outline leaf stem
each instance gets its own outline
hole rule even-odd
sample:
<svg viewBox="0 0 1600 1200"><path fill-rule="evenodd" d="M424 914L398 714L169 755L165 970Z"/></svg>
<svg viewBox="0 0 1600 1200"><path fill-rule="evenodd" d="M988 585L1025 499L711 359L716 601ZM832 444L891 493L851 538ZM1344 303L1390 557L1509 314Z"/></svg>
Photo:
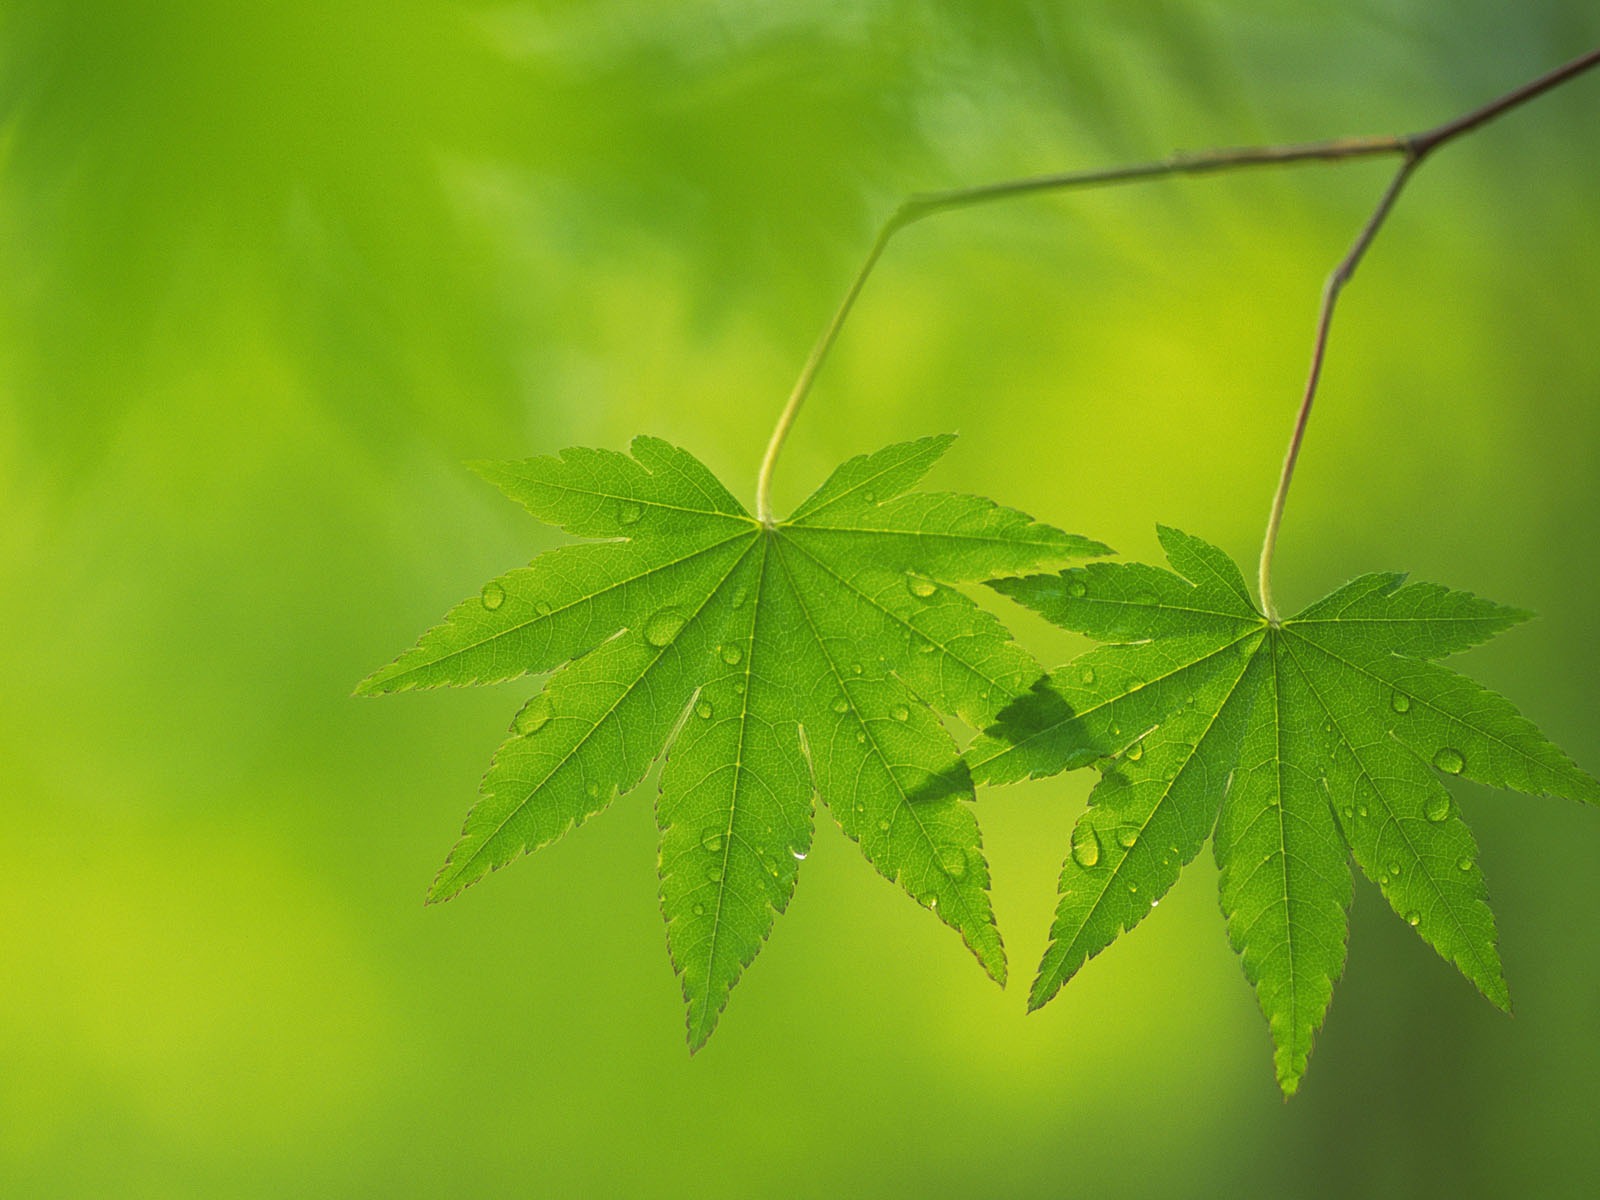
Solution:
<svg viewBox="0 0 1600 1200"><path fill-rule="evenodd" d="M1310 410L1334 300L1380 226L1410 171L1432 150L1600 63L1598 48L1497 99L1430 130L1413 135L1348 137L1298 143L1179 152L1162 159L1110 168L1049 174L967 187L917 193L902 202L880 228L839 305L812 350L780 414L763 457L757 479L757 516L765 525L773 524L770 489L777 458L818 374L872 272L893 236L905 227L933 215L1024 196L1167 177L1313 161L1336 161L1396 153L1406 160L1362 234L1325 289L1311 379L1297 419L1262 553L1261 576L1263 606L1271 617L1269 573L1283 504Z"/></svg>
<svg viewBox="0 0 1600 1200"><path fill-rule="evenodd" d="M1274 626L1281 622L1271 590L1271 571L1288 492L1320 380L1333 313L1340 294L1385 221L1405 185L1425 157L1439 147L1600 64L1600 47L1475 109L1425 131L1397 139L1403 161L1352 246L1325 281L1314 338L1310 368L1270 511L1258 568L1258 588L1263 613Z"/></svg>
<svg viewBox="0 0 1600 1200"><path fill-rule="evenodd" d="M1271 591L1271 568L1288 492L1304 437L1321 374L1333 313L1340 293L1378 232L1405 184L1421 161L1415 153L1408 153L1402 165L1392 178L1375 209L1346 255L1325 281L1313 344L1311 363L1305 388L1273 499L1259 564L1258 585L1263 612L1275 626L1280 620Z"/></svg>
<svg viewBox="0 0 1600 1200"><path fill-rule="evenodd" d="M779 417L762 460L757 483L757 518L771 525L770 484L776 460L797 415L866 282L893 236L906 226L936 214L1024 196L1071 189L1138 181L1179 174L1198 174L1229 169L1320 160L1331 161L1398 152L1403 148L1399 138L1379 136L1253 147L1228 147L1195 152L1178 152L1165 159L1110 168L1041 175L974 186L913 194L901 203L880 228L868 252L834 314L810 354Z"/></svg>

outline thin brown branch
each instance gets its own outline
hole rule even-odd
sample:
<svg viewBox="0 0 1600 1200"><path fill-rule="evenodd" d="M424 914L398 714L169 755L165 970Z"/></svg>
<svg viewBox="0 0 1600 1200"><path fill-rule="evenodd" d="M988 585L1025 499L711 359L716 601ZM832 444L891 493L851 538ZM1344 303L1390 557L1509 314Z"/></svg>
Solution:
<svg viewBox="0 0 1600 1200"><path fill-rule="evenodd" d="M1318 328L1311 376L1297 419L1263 549L1261 571L1263 608L1271 610L1269 571L1287 489L1303 437L1321 367L1333 305L1415 166L1433 150L1599 64L1599 48L1478 108L1431 129L1413 135L1350 137L1300 143L1181 152L1160 160L1096 170L1059 173L912 195L884 222L834 314L810 354L779 417L762 460L757 481L757 518L772 524L770 489L777 458L800 410L869 277L893 236L905 227L936 214L1024 196L1167 177L1315 161L1333 162L1393 153L1406 160L1356 243L1328 281Z"/></svg>

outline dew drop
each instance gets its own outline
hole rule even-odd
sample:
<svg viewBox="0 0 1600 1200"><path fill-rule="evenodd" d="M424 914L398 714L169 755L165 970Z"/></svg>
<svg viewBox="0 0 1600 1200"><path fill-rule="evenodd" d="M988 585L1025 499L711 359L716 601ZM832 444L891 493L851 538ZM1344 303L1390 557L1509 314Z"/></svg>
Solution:
<svg viewBox="0 0 1600 1200"><path fill-rule="evenodd" d="M483 586L480 595L481 604L487 610L492 611L498 609L505 599L505 590L498 582L492 581Z"/></svg>
<svg viewBox="0 0 1600 1200"><path fill-rule="evenodd" d="M545 726L552 716L552 706L547 695L541 693L529 701L517 714L515 720L516 732L525 736L534 734Z"/></svg>
<svg viewBox="0 0 1600 1200"><path fill-rule="evenodd" d="M1353 822L1356 814L1354 808L1350 806L1346 806L1341 812L1346 822Z"/></svg>
<svg viewBox="0 0 1600 1200"><path fill-rule="evenodd" d="M1136 762L1142 759L1144 751L1142 741L1138 741L1129 746L1125 752L1125 756L1128 760Z"/></svg>
<svg viewBox="0 0 1600 1200"><path fill-rule="evenodd" d="M858 663L851 663L850 670L853 675L861 675L863 672L862 664Z"/></svg>
<svg viewBox="0 0 1600 1200"><path fill-rule="evenodd" d="M1411 697L1405 693L1397 690L1392 693L1391 700L1391 707L1394 712L1401 714L1408 712L1411 706Z"/></svg>
<svg viewBox="0 0 1600 1200"><path fill-rule="evenodd" d="M695 916L703 916L705 912L705 908L703 904L698 904L698 903L693 906L692 911Z"/></svg>
<svg viewBox="0 0 1600 1200"><path fill-rule="evenodd" d="M1464 757L1459 750L1448 746L1440 749L1433 758L1433 765L1442 772L1453 775L1458 775L1463 771L1465 764Z"/></svg>
<svg viewBox="0 0 1600 1200"><path fill-rule="evenodd" d="M708 882L717 883L722 881L722 869L719 864L715 864L708 867L706 873L706 878Z"/></svg>
<svg viewBox="0 0 1600 1200"><path fill-rule="evenodd" d="M909 719L909 710L906 706L900 705L892 709L892 714L895 720L904 722Z"/></svg>
<svg viewBox="0 0 1600 1200"><path fill-rule="evenodd" d="M918 903L923 906L931 909L937 907L938 901L937 893L928 892L918 897Z"/></svg>
<svg viewBox="0 0 1600 1200"><path fill-rule="evenodd" d="M959 879L963 877L967 870L968 861L966 853L958 847L941 847L937 855L939 868L948 876L954 879Z"/></svg>
<svg viewBox="0 0 1600 1200"><path fill-rule="evenodd" d="M724 662L730 665L734 665L740 662L743 656L743 650L737 645L730 642L721 646L720 655Z"/></svg>
<svg viewBox="0 0 1600 1200"><path fill-rule="evenodd" d="M789 852L796 861L804 861L809 851L805 848L799 847L791 847Z"/></svg>
<svg viewBox="0 0 1600 1200"><path fill-rule="evenodd" d="M1159 898L1150 900L1150 906L1152 909L1159 906L1161 902Z"/></svg>
<svg viewBox="0 0 1600 1200"><path fill-rule="evenodd" d="M1091 667L1085 666L1080 671L1079 675L1081 683L1086 686L1092 686L1096 680L1096 671Z"/></svg>
<svg viewBox="0 0 1600 1200"><path fill-rule="evenodd" d="M1359 817L1364 818L1368 817L1368 808L1364 805L1359 805L1356 810Z"/></svg>
<svg viewBox="0 0 1600 1200"><path fill-rule="evenodd" d="M856 737L857 744L864 744L866 737L864 730L857 730Z"/></svg>
<svg viewBox="0 0 1600 1200"><path fill-rule="evenodd" d="M1450 812L1450 798L1447 792L1439 790L1428 797L1425 803L1424 815L1429 822L1440 823L1446 820Z"/></svg>
<svg viewBox="0 0 1600 1200"><path fill-rule="evenodd" d="M535 611L537 616L542 618L547 617L551 614L552 610L550 605L542 601L535 604Z"/></svg>
<svg viewBox="0 0 1600 1200"><path fill-rule="evenodd" d="M919 574L908 572L907 577L907 586L909 591L913 596L924 599L932 597L936 591L936 585L929 579Z"/></svg>
<svg viewBox="0 0 1600 1200"><path fill-rule="evenodd" d="M1119 827L1117 833L1117 841L1123 848L1132 848L1138 841L1140 834L1139 826L1128 824Z"/></svg>
<svg viewBox="0 0 1600 1200"><path fill-rule="evenodd" d="M1458 869L1462 871L1470 871L1474 864L1473 859L1469 856L1464 855L1458 859L1457 864Z"/></svg>
<svg viewBox="0 0 1600 1200"><path fill-rule="evenodd" d="M1065 589L1068 596L1072 598L1083 598L1087 592L1087 585L1080 576L1075 575L1067 580Z"/></svg>
<svg viewBox="0 0 1600 1200"><path fill-rule="evenodd" d="M616 514L618 523L625 526L637 523L642 515L642 507L636 503L624 501L620 504Z"/></svg>
<svg viewBox="0 0 1600 1200"><path fill-rule="evenodd" d="M869 504L875 503L876 499L875 492L871 490L866 490L862 492L862 497L865 502Z"/></svg>
<svg viewBox="0 0 1600 1200"><path fill-rule="evenodd" d="M661 648L670 644L682 630L686 622L682 614L671 608L664 608L653 614L645 623L644 632L645 639L650 645Z"/></svg>
<svg viewBox="0 0 1600 1200"><path fill-rule="evenodd" d="M1406 914L1405 919L1409 926L1416 927L1420 924L1421 916L1418 911L1413 910Z"/></svg>
<svg viewBox="0 0 1600 1200"><path fill-rule="evenodd" d="M1398 878L1401 873L1401 868L1399 864L1395 863L1390 863L1388 867L1388 874L1393 877Z"/></svg>
<svg viewBox="0 0 1600 1200"><path fill-rule="evenodd" d="M1098 835L1092 827L1085 824L1080 824L1074 828L1071 839L1071 856L1078 865L1086 869L1093 868L1101 861L1101 847Z"/></svg>
<svg viewBox="0 0 1600 1200"><path fill-rule="evenodd" d="M717 827L709 827L702 832L700 844L705 851L712 853L720 852L723 845L724 831Z"/></svg>
<svg viewBox="0 0 1600 1200"><path fill-rule="evenodd" d="M734 593L731 600L732 607L736 609L742 607L746 601L748 596L748 590L743 587L739 587Z"/></svg>
<svg viewBox="0 0 1600 1200"><path fill-rule="evenodd" d="M890 822L886 819L878 821L878 828L880 832L887 832L890 828Z"/></svg>
<svg viewBox="0 0 1600 1200"><path fill-rule="evenodd" d="M841 695L832 703L832 709L835 713L842 714L846 712L849 706L847 698Z"/></svg>
<svg viewBox="0 0 1600 1200"><path fill-rule="evenodd" d="M706 698L702 698L697 702L695 711L701 719L709 719L713 716L714 709L711 701Z"/></svg>

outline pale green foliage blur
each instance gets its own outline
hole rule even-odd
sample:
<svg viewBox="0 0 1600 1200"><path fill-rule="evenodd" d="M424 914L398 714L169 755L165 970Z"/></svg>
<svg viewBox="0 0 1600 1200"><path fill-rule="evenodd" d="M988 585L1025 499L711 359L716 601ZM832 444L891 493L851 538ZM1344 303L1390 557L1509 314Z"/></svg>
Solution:
<svg viewBox="0 0 1600 1200"><path fill-rule="evenodd" d="M442 0L11 0L0 7L0 1127L0 1193L30 1196L553 1194L1520 1194L1567 1191L1600 1168L1591 1129L1600 837L1592 810L1451 785L1480 842L1518 1019L1499 1016L1357 882L1351 955L1304 1087L1286 1109L1269 1073L1270 1043L1216 915L1215 872L1195 863L1148 922L1033 1016L969 965L937 922L894 898L834 831L820 831L782 928L740 985L737 1010L699 1057L684 1055L658 911L653 787L450 905L423 908L425 885L526 685L356 701L349 686L465 594L563 539L514 511L460 464L661 436L690 449L746 504L773 416L880 217L906 191L1231 143L1426 126L1595 45L1600 22L1590 2L1332 5L934 0L447 3ZM839 461L882 444L960 429L930 488L986 494L1150 561L1158 519L1197 532L1247 562L1256 548L1303 372L1318 289L1384 183L1372 164L1176 182L939 217L896 240L797 425L776 481L780 513ZM1278 554L1276 589L1287 612L1366 570L1404 569L1541 614L1462 661L1586 765L1600 746L1594 318L1600 306L1600 168L1590 150L1600 82L1586 78L1441 153L1415 180L1346 297ZM1017 961L1044 950L1060 858L1091 781L1067 776L979 794L996 916ZM1068 635L1013 609L1006 620L1044 662L1081 650Z"/></svg>

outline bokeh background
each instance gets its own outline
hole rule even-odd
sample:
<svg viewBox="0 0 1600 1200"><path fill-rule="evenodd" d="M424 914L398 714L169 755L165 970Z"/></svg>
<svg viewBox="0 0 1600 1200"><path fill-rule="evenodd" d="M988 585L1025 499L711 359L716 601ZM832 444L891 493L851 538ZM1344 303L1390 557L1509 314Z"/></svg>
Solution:
<svg viewBox="0 0 1600 1200"><path fill-rule="evenodd" d="M824 816L797 895L704 1053L690 1060L655 899L652 787L446 907L421 903L515 707L538 683L357 702L350 688L483 580L557 543L461 465L655 433L690 447L747 497L774 413L880 218L906 191L1155 156L1180 147L1420 128L1600 43L1593 3L1367 0L1346 4L1001 0L555 0L501 4L411 0L5 0L0 19L0 1184L5 1196L839 1195L1594 1196L1600 1174L1600 812L1452 784L1482 841L1517 1017L1501 1017L1358 884L1349 962L1300 1096L1286 1106L1273 1083L1266 1029L1225 937L1205 854L1159 911L1036 1015L986 981L952 936L872 874ZM1384 184L1384 165L1312 166L1021 202L932 220L895 241L791 440L777 490L791 504L840 458L914 435L960 430L936 485L980 491L1149 559L1157 520L1188 527L1252 562L1303 373L1318 290ZM1447 149L1419 175L1348 295L1286 525L1277 582L1290 609L1363 570L1401 568L1541 613L1465 663L1600 771L1600 163L1600 72ZM1016 984L1042 951L1059 861L1091 780L1084 774L979 795ZM1071 639L1011 609L1017 633L1048 662L1076 651Z"/></svg>

